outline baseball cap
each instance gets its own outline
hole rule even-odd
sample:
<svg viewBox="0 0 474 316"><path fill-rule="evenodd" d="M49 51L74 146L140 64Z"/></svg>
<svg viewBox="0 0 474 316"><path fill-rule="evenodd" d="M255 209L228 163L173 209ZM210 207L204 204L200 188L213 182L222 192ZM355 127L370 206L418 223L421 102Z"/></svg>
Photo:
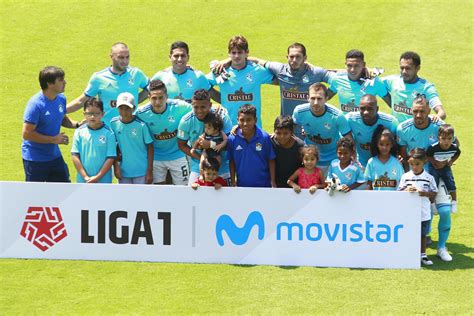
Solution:
<svg viewBox="0 0 474 316"><path fill-rule="evenodd" d="M126 92L120 93L117 98L117 102L116 104L118 108L121 105L126 105L131 108L133 109L135 106L135 100L134 96L131 93Z"/></svg>

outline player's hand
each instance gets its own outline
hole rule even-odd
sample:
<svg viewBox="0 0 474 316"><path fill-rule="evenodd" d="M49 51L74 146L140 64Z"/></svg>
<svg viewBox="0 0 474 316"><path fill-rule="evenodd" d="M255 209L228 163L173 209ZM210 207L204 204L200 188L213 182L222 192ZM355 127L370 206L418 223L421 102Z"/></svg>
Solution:
<svg viewBox="0 0 474 316"><path fill-rule="evenodd" d="M211 62L211 70L216 76L221 74L226 68L230 67L231 63L231 59L229 58L226 59L221 61L215 61L215 63Z"/></svg>
<svg viewBox="0 0 474 316"><path fill-rule="evenodd" d="M210 141L206 140L203 136L200 136L198 140L197 140L199 145L200 145L202 149L206 149L210 148Z"/></svg>
<svg viewBox="0 0 474 316"><path fill-rule="evenodd" d="M405 190L405 191L413 193L418 191L416 187L412 186L408 186Z"/></svg>
<svg viewBox="0 0 474 316"><path fill-rule="evenodd" d="M272 180L271 183L271 187L273 188L277 188L277 185L275 180Z"/></svg>
<svg viewBox="0 0 474 316"><path fill-rule="evenodd" d="M90 177L87 182L88 183L97 183L99 181L99 177L96 175L91 177Z"/></svg>
<svg viewBox="0 0 474 316"><path fill-rule="evenodd" d="M114 174L117 179L120 180L122 179L122 175L120 166L118 164L113 168L114 170Z"/></svg>
<svg viewBox="0 0 474 316"><path fill-rule="evenodd" d="M200 185L197 183L192 183L191 185L192 189L197 190L198 189Z"/></svg>
<svg viewBox="0 0 474 316"><path fill-rule="evenodd" d="M429 115L430 118L433 123L435 123L439 121L440 119L440 117L436 114L432 115Z"/></svg>
<svg viewBox="0 0 474 316"><path fill-rule="evenodd" d="M293 187L293 189L296 193L300 193L301 191L301 187L299 185L295 184L291 187Z"/></svg>
<svg viewBox="0 0 474 316"><path fill-rule="evenodd" d="M222 184L218 183L215 183L214 186L215 189L218 190L222 187Z"/></svg>
<svg viewBox="0 0 474 316"><path fill-rule="evenodd" d="M239 127L238 125L234 125L231 130L229 134L235 136L237 135L237 130L238 132Z"/></svg>
<svg viewBox="0 0 474 316"><path fill-rule="evenodd" d="M309 189L310 194L314 194L317 190L318 189L317 186L311 186Z"/></svg>
<svg viewBox="0 0 474 316"><path fill-rule="evenodd" d="M344 184L340 189L340 191L346 193L352 190L351 189L349 186L348 186Z"/></svg>
<svg viewBox="0 0 474 316"><path fill-rule="evenodd" d="M54 144L58 144L67 145L69 143L69 139L67 135L66 136L64 132L60 132L62 133L55 135L57 136L53 136L53 142Z"/></svg>
<svg viewBox="0 0 474 316"><path fill-rule="evenodd" d="M153 182L153 170L151 169L149 170L147 170L145 178L145 184L152 184Z"/></svg>
<svg viewBox="0 0 474 316"><path fill-rule="evenodd" d="M225 148L226 143L223 142L219 144L214 147L214 151L219 152L223 149Z"/></svg>

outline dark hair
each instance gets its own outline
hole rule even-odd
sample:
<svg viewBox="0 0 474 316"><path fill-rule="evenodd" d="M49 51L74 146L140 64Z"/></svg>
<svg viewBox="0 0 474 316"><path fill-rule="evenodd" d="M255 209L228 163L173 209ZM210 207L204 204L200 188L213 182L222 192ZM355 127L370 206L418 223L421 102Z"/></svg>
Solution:
<svg viewBox="0 0 474 316"><path fill-rule="evenodd" d="M444 124L440 126L438 132L438 136L454 136L454 129L452 125L448 124Z"/></svg>
<svg viewBox="0 0 474 316"><path fill-rule="evenodd" d="M409 154L409 157L412 159L417 159L422 161L426 161L426 152L424 149L420 148L417 147L417 148L412 149Z"/></svg>
<svg viewBox="0 0 474 316"><path fill-rule="evenodd" d="M256 111L256 107L250 104L245 104L240 107L238 112L238 116L241 114L248 115L252 115L255 119L257 118Z"/></svg>
<svg viewBox="0 0 474 316"><path fill-rule="evenodd" d="M245 37L241 35L239 35L232 37L229 41L228 45L228 49L229 53L233 48L236 48L240 50L248 51L248 42Z"/></svg>
<svg viewBox="0 0 474 316"><path fill-rule="evenodd" d="M315 83L311 85L308 90L309 91L313 90L314 91L323 91L326 97L328 96L328 90L326 86L324 84L320 83Z"/></svg>
<svg viewBox="0 0 474 316"><path fill-rule="evenodd" d="M171 44L170 50L170 54L172 54L173 50L179 48L184 49L186 52L186 54L189 54L189 49L188 44L182 41L175 41L175 42Z"/></svg>
<svg viewBox="0 0 474 316"><path fill-rule="evenodd" d="M345 137L342 137L344 138L339 139L337 143L336 149L341 148L339 147L347 148L350 152L354 152L355 144L353 140L349 138Z"/></svg>
<svg viewBox="0 0 474 316"><path fill-rule="evenodd" d="M207 157L202 161L201 168L201 169L206 170L211 169L218 172L220 167L220 163L219 162L216 158L212 157Z"/></svg>
<svg viewBox="0 0 474 316"><path fill-rule="evenodd" d="M46 67L42 69L39 73L39 78L40 86L42 90L46 90L48 87L48 83L50 84L54 84L57 78L62 79L63 79L65 75L64 71L60 68L55 66L46 66Z"/></svg>
<svg viewBox="0 0 474 316"><path fill-rule="evenodd" d="M305 154L311 154L315 156L318 161L320 157L319 150L315 145L304 145L300 150L300 154L302 159L303 159Z"/></svg>
<svg viewBox="0 0 474 316"><path fill-rule="evenodd" d="M274 126L274 130L281 129L287 129L291 131L292 133L294 130L294 122L291 116L289 115L280 115L275 119Z"/></svg>
<svg viewBox="0 0 474 316"><path fill-rule="evenodd" d="M159 79L155 79L155 80L150 81L148 88L149 91L162 90L166 93L167 93L167 89L165 84L160 80Z"/></svg>
<svg viewBox="0 0 474 316"><path fill-rule="evenodd" d="M299 48L301 51L304 57L305 56L306 58L306 49L304 45L300 43L296 42L292 44L288 47L287 51L288 55L291 48Z"/></svg>
<svg viewBox="0 0 474 316"><path fill-rule="evenodd" d="M362 51L355 49L351 49L353 50L349 50L346 54L346 59L352 58L355 59L362 59L360 60L364 61L364 53Z"/></svg>
<svg viewBox="0 0 474 316"><path fill-rule="evenodd" d="M100 99L93 97L95 98L90 98L85 102L83 108L85 112L87 108L95 107L99 108L102 113L104 110L103 103Z"/></svg>
<svg viewBox="0 0 474 316"><path fill-rule="evenodd" d="M209 124L215 129L218 131L222 131L223 127L223 120L220 116L213 113L214 112L209 112L207 116L204 118L203 123L205 124Z"/></svg>
<svg viewBox="0 0 474 316"><path fill-rule="evenodd" d="M418 92L412 102L412 104L417 104L428 105L428 100L427 100L425 95L423 94L419 94Z"/></svg>
<svg viewBox="0 0 474 316"><path fill-rule="evenodd" d="M408 52L404 52L400 57L400 60L403 59L407 60L410 59L412 60L414 65L417 66L419 66L421 63L421 59L419 55L415 52L411 51L406 51Z"/></svg>
<svg viewBox="0 0 474 316"><path fill-rule="evenodd" d="M390 152L393 156L397 157L398 147L395 138L392 132L388 129L382 125L378 125L373 134L370 146L371 155L376 157L379 153L378 144L382 136L387 136L390 140L392 144L392 147Z"/></svg>
<svg viewBox="0 0 474 316"><path fill-rule="evenodd" d="M200 100L198 101L206 100L210 100L210 95L208 91L204 89L199 89L195 91L193 96L192 99L195 100Z"/></svg>

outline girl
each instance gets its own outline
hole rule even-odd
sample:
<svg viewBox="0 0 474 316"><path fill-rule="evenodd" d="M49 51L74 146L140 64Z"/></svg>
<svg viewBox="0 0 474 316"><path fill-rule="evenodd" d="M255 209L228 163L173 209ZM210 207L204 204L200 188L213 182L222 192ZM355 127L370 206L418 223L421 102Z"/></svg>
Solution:
<svg viewBox="0 0 474 316"><path fill-rule="evenodd" d="M288 185L293 188L296 193L300 193L302 188L307 190L309 187L309 191L312 195L318 188L324 188L326 185L324 181L324 177L322 171L318 168L316 166L319 159L319 152L315 145L309 145L302 148L302 153L303 167L301 167L293 173L290 177L287 182ZM295 184L296 179L299 180Z"/></svg>
<svg viewBox="0 0 474 316"><path fill-rule="evenodd" d="M397 158L397 146L394 136L390 130L380 124L376 129L373 135L370 147L372 156L369 160L366 167L365 174L368 190L397 190L401 177L404 173L404 170L401 164Z"/></svg>
<svg viewBox="0 0 474 316"><path fill-rule="evenodd" d="M365 181L363 172L359 163L353 161L351 157L355 156L355 144L353 140L345 137L342 137L337 143L336 151L338 158L332 161L329 167L326 182L332 183L332 178L339 178L341 185L340 191L344 192L348 192L362 185Z"/></svg>

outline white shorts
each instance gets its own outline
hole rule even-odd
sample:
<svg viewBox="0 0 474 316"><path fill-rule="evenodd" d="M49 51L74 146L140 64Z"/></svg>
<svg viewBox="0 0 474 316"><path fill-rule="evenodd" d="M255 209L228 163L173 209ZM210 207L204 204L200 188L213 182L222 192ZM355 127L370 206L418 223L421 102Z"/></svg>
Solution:
<svg viewBox="0 0 474 316"><path fill-rule="evenodd" d="M164 183L166 180L166 175L169 169L170 174L172 178L173 184L178 185L187 185L189 178L189 166L188 161L186 157L182 157L175 160L167 161L153 161L153 183Z"/></svg>
<svg viewBox="0 0 474 316"><path fill-rule="evenodd" d="M199 178L200 174L195 172L191 172L189 178L188 186L190 186ZM230 173L222 173L224 174L219 174L220 178L221 177L227 182L227 186L230 186L231 184L230 177Z"/></svg>

